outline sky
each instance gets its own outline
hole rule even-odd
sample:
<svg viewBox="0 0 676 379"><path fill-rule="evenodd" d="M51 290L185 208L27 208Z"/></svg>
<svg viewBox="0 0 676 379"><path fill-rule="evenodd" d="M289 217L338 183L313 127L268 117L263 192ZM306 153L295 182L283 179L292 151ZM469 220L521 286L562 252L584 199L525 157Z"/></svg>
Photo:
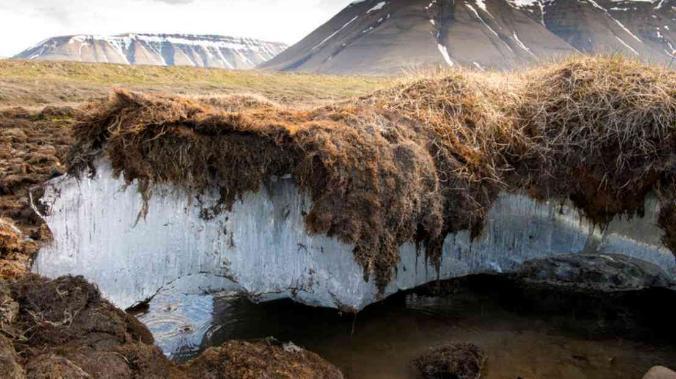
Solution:
<svg viewBox="0 0 676 379"><path fill-rule="evenodd" d="M295 43L349 4L350 0L119 0L0 0L0 57L10 57L53 36L77 34L93 34L104 35L126 33L170 33L215 34L256 38L271 41Z"/></svg>

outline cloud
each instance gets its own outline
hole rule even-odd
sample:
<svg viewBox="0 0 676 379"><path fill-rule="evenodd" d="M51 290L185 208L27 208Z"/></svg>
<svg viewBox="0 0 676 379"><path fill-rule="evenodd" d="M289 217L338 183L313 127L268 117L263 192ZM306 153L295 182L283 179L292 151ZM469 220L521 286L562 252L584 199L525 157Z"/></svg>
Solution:
<svg viewBox="0 0 676 379"><path fill-rule="evenodd" d="M352 1L349 0L134 0L0 0L0 35L7 36L0 45L0 56L11 56L45 39L59 35L88 34L107 35L125 33L169 33L214 34L249 37L272 41L295 43Z"/></svg>

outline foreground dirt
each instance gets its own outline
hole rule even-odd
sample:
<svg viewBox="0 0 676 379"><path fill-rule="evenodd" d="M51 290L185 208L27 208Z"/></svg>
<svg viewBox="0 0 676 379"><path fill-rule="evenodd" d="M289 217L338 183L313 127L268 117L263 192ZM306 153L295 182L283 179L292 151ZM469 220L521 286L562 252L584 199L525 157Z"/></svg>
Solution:
<svg viewBox="0 0 676 379"><path fill-rule="evenodd" d="M29 190L33 187L65 172L64 160L68 150L72 144L72 127L75 122L78 111L70 107L47 107L37 112L32 112L22 108L14 108L0 111L0 278L17 278L25 273L31 256L37 251L39 243L50 240L50 232L30 205Z"/></svg>
<svg viewBox="0 0 676 379"><path fill-rule="evenodd" d="M102 298L97 289L82 278L66 277L51 281L31 275L12 283L0 281L0 372L7 378L249 378L343 378L339 370L318 356L291 344L284 345L271 341L247 342L233 341L209 350L188 365L177 365L167 359L157 347L153 346L153 337L143 324L130 315L116 308Z"/></svg>

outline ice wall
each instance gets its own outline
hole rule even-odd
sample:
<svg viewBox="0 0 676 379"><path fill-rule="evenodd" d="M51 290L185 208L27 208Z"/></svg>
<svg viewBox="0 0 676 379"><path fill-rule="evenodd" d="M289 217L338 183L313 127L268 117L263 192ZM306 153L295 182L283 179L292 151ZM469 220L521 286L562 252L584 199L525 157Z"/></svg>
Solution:
<svg viewBox="0 0 676 379"><path fill-rule="evenodd" d="M188 195L168 186L154 188L146 218L137 218L143 204L135 183L125 187L122 179L114 178L110 166L101 160L93 178L61 177L48 183L41 202L48 210L44 216L54 236L54 242L41 250L34 264L34 271L49 278L78 273L97 284L105 296L123 309L150 298L165 288L179 282L181 288L207 292L235 288L261 300L289 297L306 304L359 310L381 298L374 282L365 282L362 268L354 261L351 246L323 235L309 235L304 228L304 213L312 204L307 196L299 193L292 179L275 179L258 193L248 193L228 211L208 220L199 216L203 208L215 204L216 194ZM568 253L587 252L625 254L656 264L675 277L676 273L675 257L661 243L662 231L655 225L659 206L655 200L648 199L644 217L629 220L617 218L604 230L593 226L570 205L557 203L539 203L519 194L502 194L491 209L483 235L472 241L468 232L449 235L444 244L442 265L439 271L426 262L425 255L412 244L401 246L401 259L396 276L385 291L385 295L418 286L429 281L485 272L509 272L526 260Z"/></svg>

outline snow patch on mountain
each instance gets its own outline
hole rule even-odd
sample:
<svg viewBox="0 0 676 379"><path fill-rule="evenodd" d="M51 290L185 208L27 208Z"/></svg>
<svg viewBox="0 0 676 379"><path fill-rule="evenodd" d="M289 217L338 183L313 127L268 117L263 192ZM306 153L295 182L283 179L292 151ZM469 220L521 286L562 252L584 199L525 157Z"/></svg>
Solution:
<svg viewBox="0 0 676 379"><path fill-rule="evenodd" d="M92 35L76 35L51 38L19 54L14 58L33 60L68 60L86 62L98 62L123 64L178 65L243 69L251 68L274 57L286 48L284 44L253 39L212 35L175 34L138 34L130 33L110 36Z"/></svg>

